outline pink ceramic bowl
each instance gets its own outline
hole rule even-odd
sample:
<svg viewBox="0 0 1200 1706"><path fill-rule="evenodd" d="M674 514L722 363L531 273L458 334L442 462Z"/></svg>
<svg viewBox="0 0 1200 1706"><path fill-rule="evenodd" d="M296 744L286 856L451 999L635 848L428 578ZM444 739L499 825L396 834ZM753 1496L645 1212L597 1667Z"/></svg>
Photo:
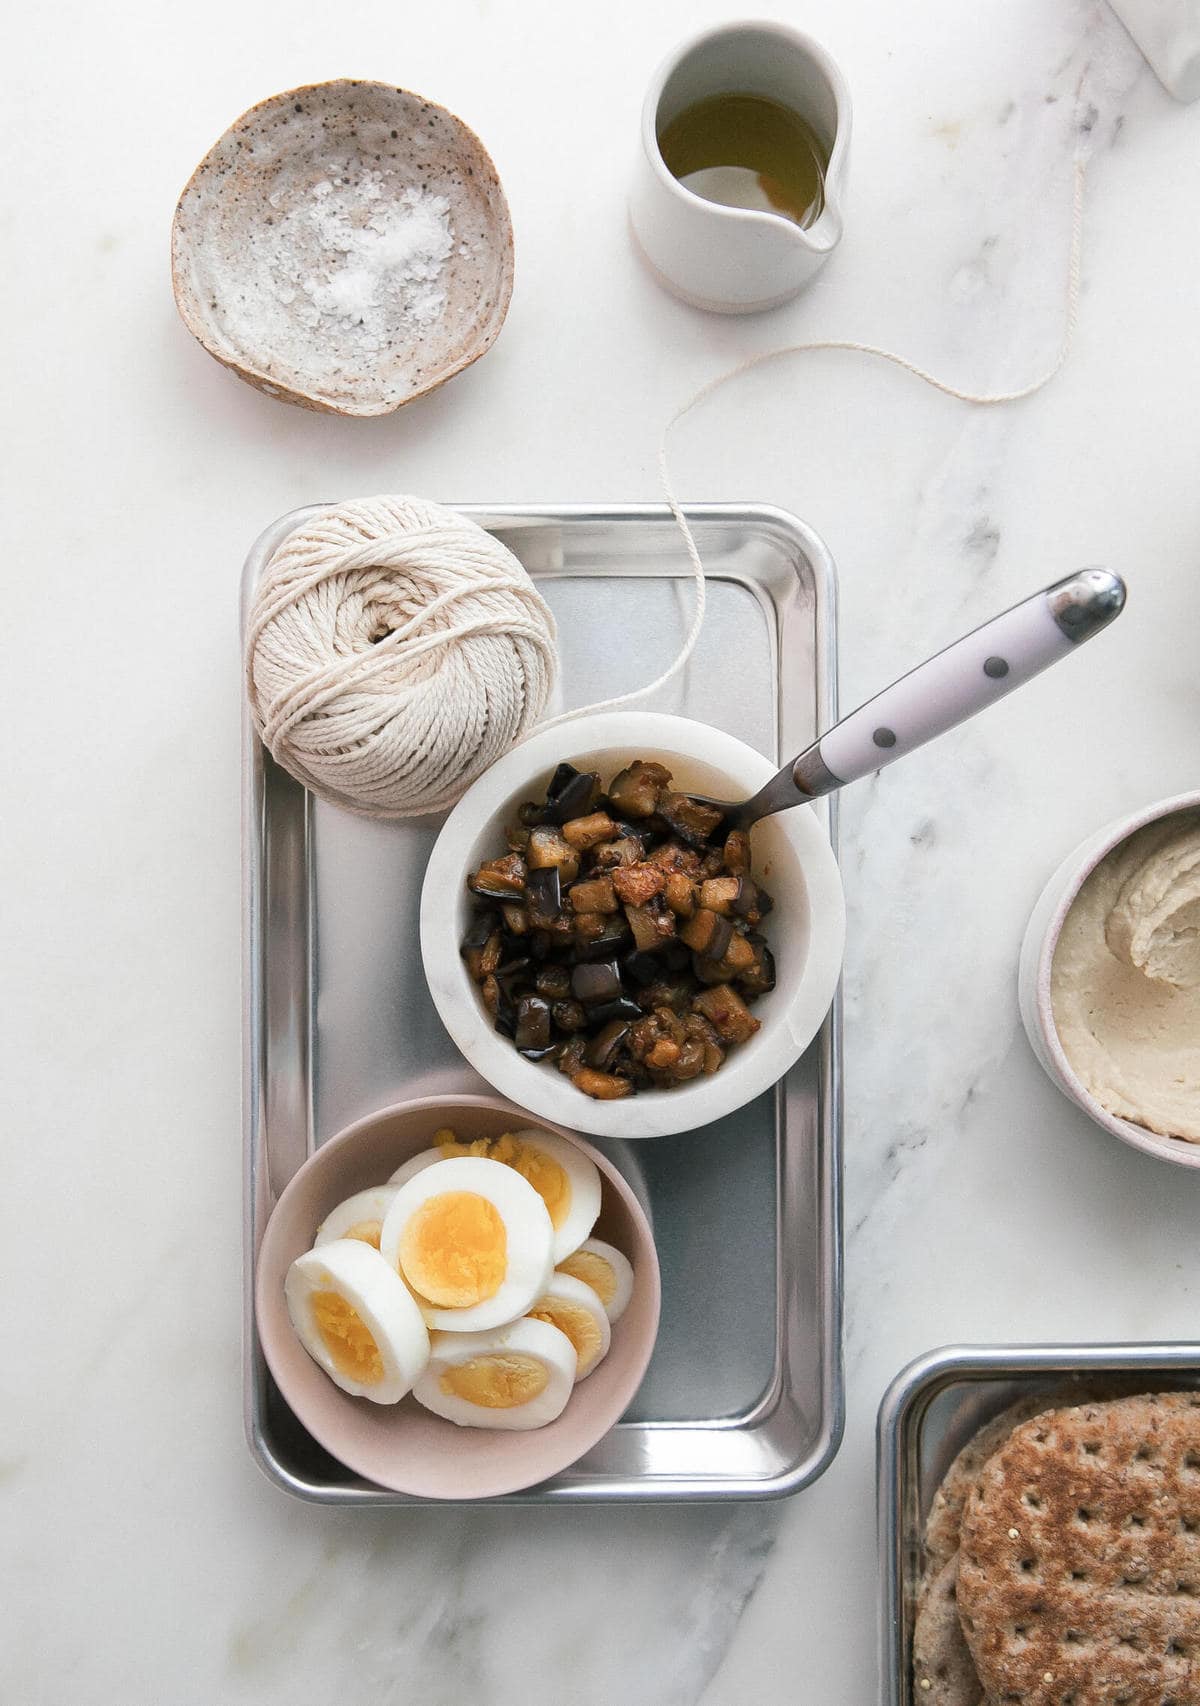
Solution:
<svg viewBox="0 0 1200 1706"><path fill-rule="evenodd" d="M265 1359L285 1400L311 1435L345 1466L383 1487L422 1498L476 1500L524 1489L551 1478L579 1459L619 1420L643 1378L655 1342L660 1310L660 1274L651 1228L633 1191L609 1160L568 1130L534 1118L498 1098L466 1095L429 1097L382 1110L355 1123L321 1146L290 1180L270 1219L259 1250L255 1291L257 1325ZM600 1170L603 1195L596 1233L628 1255L636 1274L632 1299L613 1329L611 1349L599 1367L575 1389L562 1416L542 1429L507 1432L460 1428L427 1412L410 1397L395 1406L381 1406L343 1394L311 1360L293 1331L284 1300L284 1280L292 1260L311 1247L318 1224L331 1209L354 1192L382 1182L405 1160L431 1145L435 1131L448 1125L465 1141L537 1126L572 1141Z"/></svg>

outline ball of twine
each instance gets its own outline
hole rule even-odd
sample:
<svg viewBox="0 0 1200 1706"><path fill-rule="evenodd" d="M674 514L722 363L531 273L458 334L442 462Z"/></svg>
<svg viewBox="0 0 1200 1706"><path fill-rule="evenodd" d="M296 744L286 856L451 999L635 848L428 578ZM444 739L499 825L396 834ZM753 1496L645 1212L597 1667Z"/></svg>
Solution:
<svg viewBox="0 0 1200 1706"><path fill-rule="evenodd" d="M326 800L375 818L399 818L440 811L451 805L492 762L528 733L545 708L557 680L556 628L552 614L514 554L479 526L443 506L409 497L382 496L328 507L305 522L276 549L260 578L248 624L246 665L249 700L256 728L275 760L297 780Z"/></svg>

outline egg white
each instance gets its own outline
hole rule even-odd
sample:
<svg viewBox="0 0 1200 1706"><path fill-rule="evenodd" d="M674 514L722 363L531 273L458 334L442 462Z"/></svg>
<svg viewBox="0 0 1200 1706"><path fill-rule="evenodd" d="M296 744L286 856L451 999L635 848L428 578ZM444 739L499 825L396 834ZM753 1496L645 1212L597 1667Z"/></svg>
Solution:
<svg viewBox="0 0 1200 1706"><path fill-rule="evenodd" d="M346 1238L355 1228L376 1225L380 1228L395 1195L395 1189L388 1185L361 1191L342 1202L327 1215L318 1228L313 1247L318 1247L335 1240ZM373 1242L364 1238L362 1242Z"/></svg>
<svg viewBox="0 0 1200 1706"><path fill-rule="evenodd" d="M427 1166L399 1187L383 1224L380 1248L383 1259L412 1289L424 1319L431 1329L453 1332L477 1332L499 1326L525 1314L547 1285L553 1266L553 1229L544 1201L515 1169L482 1157L454 1157ZM421 1296L419 1285L401 1267L401 1252L405 1231L411 1219L425 1204L442 1195L461 1192L480 1196L491 1204L503 1224L507 1241L504 1275L494 1295L460 1308L443 1306Z"/></svg>
<svg viewBox="0 0 1200 1706"><path fill-rule="evenodd" d="M382 1404L397 1404L410 1390L429 1360L429 1334L415 1301L399 1277L372 1246L360 1240L334 1240L301 1255L292 1263L285 1280L285 1298L291 1322L305 1350L344 1392ZM382 1379L371 1382L359 1381L340 1368L321 1331L315 1312L319 1297L332 1292L354 1311L372 1337L382 1365Z"/></svg>
<svg viewBox="0 0 1200 1706"><path fill-rule="evenodd" d="M511 1134L523 1145L546 1155L559 1166L566 1178L569 1196L565 1214L554 1230L554 1262L558 1263L580 1246L592 1231L600 1212L602 1191L600 1174L595 1164L570 1141L554 1133L533 1129L522 1129Z"/></svg>
<svg viewBox="0 0 1200 1706"><path fill-rule="evenodd" d="M572 1255L593 1256L610 1271L612 1295L604 1302L603 1292L598 1292L610 1323L615 1323L625 1311L632 1296L634 1281L634 1270L625 1255L609 1243L599 1239L589 1238ZM574 1270L569 1256L564 1263L557 1264L557 1271L584 1280L583 1272Z"/></svg>
<svg viewBox="0 0 1200 1706"><path fill-rule="evenodd" d="M550 1132L529 1128L508 1133L524 1147L541 1153L553 1161L565 1176L567 1187L565 1212L559 1224L554 1227L553 1261L558 1263L581 1245L591 1232L600 1213L602 1190L600 1173L595 1164L567 1139ZM398 1167L388 1180L389 1186L401 1186L414 1176L447 1157L441 1148L435 1147L419 1153Z"/></svg>
<svg viewBox="0 0 1200 1706"><path fill-rule="evenodd" d="M414 1398L431 1412L458 1425L497 1430L529 1430L547 1425L561 1414L571 1396L576 1374L576 1354L570 1341L558 1328L541 1321L521 1319L483 1333L433 1333L429 1363L413 1389ZM481 1357L514 1354L540 1364L548 1377L544 1389L526 1403L506 1408L485 1407L442 1387L442 1378L447 1372Z"/></svg>
<svg viewBox="0 0 1200 1706"><path fill-rule="evenodd" d="M576 1382L586 1378L607 1355L611 1340L611 1326L601 1299L591 1286L566 1274L555 1272L530 1313L532 1317L550 1316L549 1324L556 1326L570 1339L577 1354ZM582 1350L571 1331L567 1319L555 1319L556 1304L568 1312L582 1311L590 1320L598 1337L598 1344L589 1352Z"/></svg>

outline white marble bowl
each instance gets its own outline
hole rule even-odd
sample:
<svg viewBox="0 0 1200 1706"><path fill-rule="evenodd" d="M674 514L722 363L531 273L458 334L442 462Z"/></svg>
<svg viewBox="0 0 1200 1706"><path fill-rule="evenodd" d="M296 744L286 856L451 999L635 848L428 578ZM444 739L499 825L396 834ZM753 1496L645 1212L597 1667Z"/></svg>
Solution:
<svg viewBox="0 0 1200 1706"><path fill-rule="evenodd" d="M611 1102L593 1100L576 1089L550 1062L528 1062L495 1030L461 958L460 946L474 902L465 879L484 859L503 853L505 824L515 821L518 805L541 794L559 761L600 772L604 782L636 757L660 761L670 768L677 788L732 799L751 796L777 768L746 744L708 725L674 716L614 711L539 731L499 760L471 787L449 816L430 855L421 898L420 929L423 964L431 995L446 1028L471 1065L503 1094L542 1117L590 1133L634 1140L694 1129L734 1112L773 1085L803 1053L817 1033L836 992L844 950L845 914L840 873L826 834L812 811L804 806L767 819L753 830L754 867L776 902L765 929L777 966L777 987L753 1006L762 1028L752 1039L732 1049L717 1073L668 1090L648 1090Z"/></svg>
<svg viewBox="0 0 1200 1706"><path fill-rule="evenodd" d="M343 79L286 91L245 112L206 154L179 198L172 230L172 273L176 303L186 326L212 356L268 395L317 411L354 416L382 416L436 388L487 352L504 322L513 285L513 243L508 207L495 168L477 136L453 114L417 95L384 84Z"/></svg>
<svg viewBox="0 0 1200 1706"><path fill-rule="evenodd" d="M1055 1024L1051 999L1051 969L1062 925L1086 878L1107 854L1144 826L1180 811L1200 807L1200 792L1191 792L1160 801L1104 826L1077 846L1051 876L1032 911L1019 955L1018 992L1022 1021L1035 1056L1055 1085L1105 1131L1143 1153L1187 1167L1200 1167L1200 1145L1182 1139L1162 1136L1106 1110L1082 1084L1063 1048Z"/></svg>

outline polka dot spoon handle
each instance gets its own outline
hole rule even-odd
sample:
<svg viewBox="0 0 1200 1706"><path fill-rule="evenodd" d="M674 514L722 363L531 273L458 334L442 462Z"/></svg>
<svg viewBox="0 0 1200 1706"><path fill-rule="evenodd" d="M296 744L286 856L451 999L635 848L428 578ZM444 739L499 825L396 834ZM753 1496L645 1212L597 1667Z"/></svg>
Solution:
<svg viewBox="0 0 1200 1706"><path fill-rule="evenodd" d="M1113 621L1125 605L1126 588L1120 577L1103 568L1088 568L1045 588L940 651L844 718L776 776L757 796L728 812L741 828L764 816L829 793L900 758L994 703L1070 653Z"/></svg>

